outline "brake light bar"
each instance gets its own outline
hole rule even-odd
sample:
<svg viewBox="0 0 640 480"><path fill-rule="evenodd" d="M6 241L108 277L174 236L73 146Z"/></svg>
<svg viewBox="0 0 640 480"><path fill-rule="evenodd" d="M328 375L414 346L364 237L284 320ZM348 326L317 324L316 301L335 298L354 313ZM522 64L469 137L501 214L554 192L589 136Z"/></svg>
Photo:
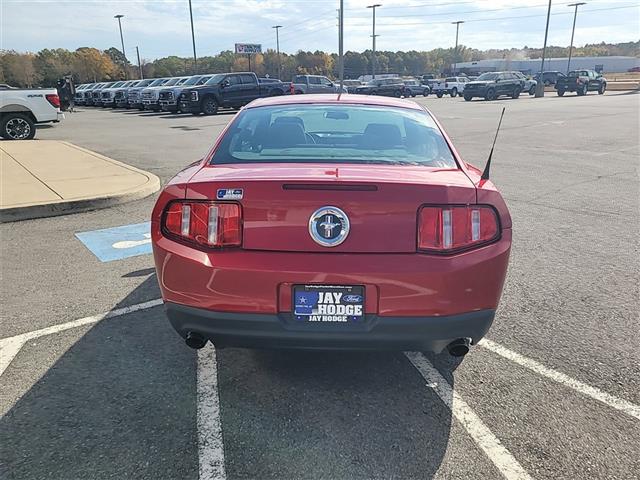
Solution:
<svg viewBox="0 0 640 480"><path fill-rule="evenodd" d="M242 235L242 219L240 205L235 203L192 201L187 200L183 201L175 201L169 204L164 212L162 222L162 230L165 235L185 242L207 247L218 248L240 246Z"/></svg>
<svg viewBox="0 0 640 480"><path fill-rule="evenodd" d="M482 246L493 242L500 237L500 227L497 213L492 207L485 205L469 205L465 206L451 205L443 205L439 206L424 206L420 211L418 217L418 250L427 251L438 253L452 253Z"/></svg>

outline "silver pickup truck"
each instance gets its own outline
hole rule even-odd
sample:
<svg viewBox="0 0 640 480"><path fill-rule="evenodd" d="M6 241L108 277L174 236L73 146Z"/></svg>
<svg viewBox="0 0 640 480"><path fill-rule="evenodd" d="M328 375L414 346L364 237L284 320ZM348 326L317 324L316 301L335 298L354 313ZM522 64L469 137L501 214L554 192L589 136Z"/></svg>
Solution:
<svg viewBox="0 0 640 480"><path fill-rule="evenodd" d="M339 83L333 82L327 77L315 75L296 75L293 79L290 85L290 93L295 94L311 94L332 93L336 93L340 92L340 88ZM342 92L347 94L347 88L343 87Z"/></svg>

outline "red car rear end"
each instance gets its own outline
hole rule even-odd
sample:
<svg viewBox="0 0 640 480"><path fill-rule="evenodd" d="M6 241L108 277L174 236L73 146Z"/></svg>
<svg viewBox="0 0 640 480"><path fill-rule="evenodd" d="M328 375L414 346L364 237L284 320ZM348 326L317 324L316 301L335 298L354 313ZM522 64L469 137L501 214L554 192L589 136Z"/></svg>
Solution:
<svg viewBox="0 0 640 480"><path fill-rule="evenodd" d="M177 175L163 190L152 214L152 237L157 273L169 320L191 347L202 347L208 339L219 345L257 347L410 349L439 352L450 344L452 353L464 353L485 335L493 320L506 274L511 242L511 220L503 200L491 182L480 180L480 171L464 163L430 114L412 102L376 97L323 95L266 99L250 104L230 124L206 158Z"/></svg>

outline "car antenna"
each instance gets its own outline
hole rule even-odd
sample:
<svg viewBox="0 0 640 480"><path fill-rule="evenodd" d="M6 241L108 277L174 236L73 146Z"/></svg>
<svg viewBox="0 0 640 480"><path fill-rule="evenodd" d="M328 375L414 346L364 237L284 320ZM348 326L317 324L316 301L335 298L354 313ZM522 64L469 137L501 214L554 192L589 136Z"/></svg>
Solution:
<svg viewBox="0 0 640 480"><path fill-rule="evenodd" d="M491 161L498 134L501 126L502 121L505 111L505 107L503 107L498 125L494 139L488 159L484 170L481 176L481 179L485 180L489 179Z"/></svg>

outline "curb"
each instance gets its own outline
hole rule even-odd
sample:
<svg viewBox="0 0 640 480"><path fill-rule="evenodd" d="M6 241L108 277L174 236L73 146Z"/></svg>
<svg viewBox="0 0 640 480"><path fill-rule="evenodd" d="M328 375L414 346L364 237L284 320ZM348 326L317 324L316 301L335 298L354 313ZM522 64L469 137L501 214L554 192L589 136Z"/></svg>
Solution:
<svg viewBox="0 0 640 480"><path fill-rule="evenodd" d="M32 205L6 208L0 209L0 223L5 223L64 215L107 208L145 198L160 190L161 186L159 178L155 175L67 142L59 142L113 164L147 177L147 182L140 186L128 190L93 198L85 198L70 200L62 200L54 202Z"/></svg>

